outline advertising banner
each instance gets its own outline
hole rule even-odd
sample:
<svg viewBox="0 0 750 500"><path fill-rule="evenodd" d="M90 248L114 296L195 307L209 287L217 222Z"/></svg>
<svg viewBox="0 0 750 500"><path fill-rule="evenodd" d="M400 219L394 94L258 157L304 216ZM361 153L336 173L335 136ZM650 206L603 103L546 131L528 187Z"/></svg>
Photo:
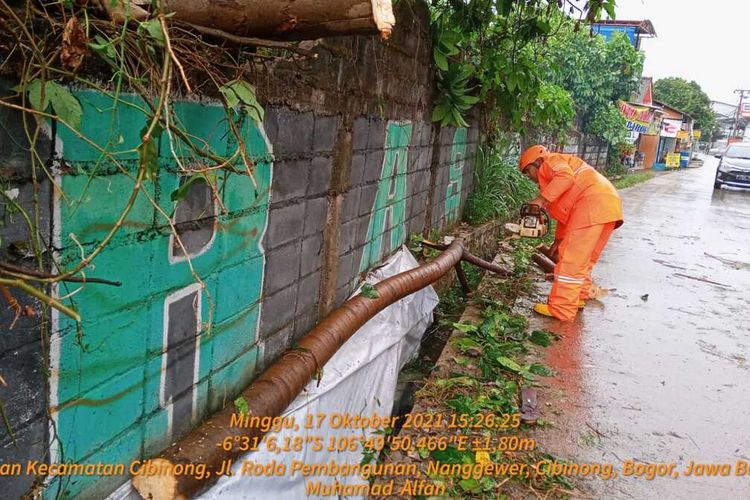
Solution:
<svg viewBox="0 0 750 500"><path fill-rule="evenodd" d="M666 118L662 120L662 124L660 136L665 137L675 138L680 130L682 125L682 121L678 119L666 119Z"/></svg>
<svg viewBox="0 0 750 500"><path fill-rule="evenodd" d="M660 135L662 124L662 118L659 114L659 116L655 116L650 125L647 131L644 135L655 136Z"/></svg>
<svg viewBox="0 0 750 500"><path fill-rule="evenodd" d="M750 118L750 100L746 100L744 98L740 106L740 114L742 118Z"/></svg>
<svg viewBox="0 0 750 500"><path fill-rule="evenodd" d="M680 154L678 153L669 153L666 157L666 166L669 168L679 168L680 166Z"/></svg>
<svg viewBox="0 0 750 500"><path fill-rule="evenodd" d="M648 132L650 124L653 120L654 114L652 109L627 103L623 101L620 101L619 108L626 120L628 129L635 132L644 134Z"/></svg>

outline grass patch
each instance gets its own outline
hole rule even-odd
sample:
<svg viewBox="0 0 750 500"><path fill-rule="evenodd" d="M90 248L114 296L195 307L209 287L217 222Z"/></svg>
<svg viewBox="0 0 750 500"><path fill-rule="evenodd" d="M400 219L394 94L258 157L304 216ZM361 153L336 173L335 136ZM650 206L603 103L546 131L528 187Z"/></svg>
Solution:
<svg viewBox="0 0 750 500"><path fill-rule="evenodd" d="M654 177L654 173L650 171L645 171L643 172L639 172L628 174L613 181L613 185L618 189L623 189L648 181Z"/></svg>
<svg viewBox="0 0 750 500"><path fill-rule="evenodd" d="M523 435L524 425L517 420L519 409L518 394L522 386L532 384L540 377L555 376L546 365L524 361L531 346L548 346L556 337L553 333L539 330L529 332L526 317L512 313L507 307L496 303L486 308L478 325L454 323L454 327L462 331L464 335L452 339L460 354L453 358L456 364L453 370L442 378L432 379L418 392L418 396L433 401L434 412L449 416L463 415L471 425L461 425L451 431L466 438L467 447L449 446L445 449L419 450L421 458L445 463L476 464L481 460L498 464L525 463L532 467L541 455L535 439ZM429 478L447 486L446 496L456 498L503 498L508 480L548 492L554 489L571 489L570 483L538 475L530 468L528 474L505 478L498 476L467 477L459 475L437 475ZM497 443L486 448L483 443Z"/></svg>
<svg viewBox="0 0 750 500"><path fill-rule="evenodd" d="M492 149L488 151L478 150L474 176L473 190L468 199L464 216L465 220L472 224L479 224L496 218L505 219L515 217L521 205L537 195L537 187L519 171L517 156L506 156L496 149Z"/></svg>
<svg viewBox="0 0 750 500"><path fill-rule="evenodd" d="M534 349L547 347L558 338L555 334L541 330L530 330L526 317L511 312L512 299L519 294L532 291L534 285L529 278L531 267L530 256L539 240L520 240L509 241L513 258L512 277L500 281L501 287L482 287L473 300L485 307L479 324L449 322L451 327L461 331L462 335L451 338L456 350L452 365L438 378L432 378L418 391L417 397L430 403L431 410L448 418L463 415L476 419L476 425L460 426L447 432L465 437L470 444L465 447L450 445L445 449L418 449L420 459L445 463L471 465L490 462L498 464L526 463L529 467L529 473L510 477L491 476L430 475L432 481L446 486L446 495L455 498L504 498L511 490L519 488L565 496L573 486L565 477L539 475L532 467L543 457L555 458L538 451L534 437L525 435L526 425L513 420L519 413L519 394L521 387L534 384L541 378L555 375L551 369L543 364L527 360L527 355ZM456 300L450 292L442 311L451 310ZM509 418L510 426L492 425L493 419ZM499 443L484 450L484 442ZM448 323L450 318L443 315L441 323ZM540 419L537 425L547 425Z"/></svg>

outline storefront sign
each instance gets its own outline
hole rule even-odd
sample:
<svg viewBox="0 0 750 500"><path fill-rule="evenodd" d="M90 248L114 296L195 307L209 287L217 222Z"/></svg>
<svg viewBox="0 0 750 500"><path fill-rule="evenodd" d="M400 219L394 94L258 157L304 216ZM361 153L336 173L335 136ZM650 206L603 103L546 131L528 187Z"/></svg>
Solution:
<svg viewBox="0 0 750 500"><path fill-rule="evenodd" d="M628 129L635 132L644 134L648 132L649 126L653 120L654 115L653 110L645 107L632 105L623 101L620 101L619 106L621 112L627 122Z"/></svg>
<svg viewBox="0 0 750 500"><path fill-rule="evenodd" d="M666 166L669 168L679 168L680 166L680 154L678 153L668 153L666 157Z"/></svg>
<svg viewBox="0 0 750 500"><path fill-rule="evenodd" d="M743 98L743 100L740 107L740 113L743 119L744 118L750 118L750 101L745 101Z"/></svg>
<svg viewBox="0 0 750 500"><path fill-rule="evenodd" d="M682 121L678 119L666 119L666 118L662 120L662 125L660 135L663 137L668 137L672 138L676 137L682 126Z"/></svg>
<svg viewBox="0 0 750 500"><path fill-rule="evenodd" d="M648 131L643 135L656 136L660 135L662 124L662 116L655 116L653 120L649 126Z"/></svg>
<svg viewBox="0 0 750 500"><path fill-rule="evenodd" d="M693 134L693 138L696 140L700 139L702 134L701 135L701 130L694 130L692 136Z"/></svg>
<svg viewBox="0 0 750 500"><path fill-rule="evenodd" d="M689 139L690 134L688 130L679 130L677 133L676 137L681 140L685 140Z"/></svg>

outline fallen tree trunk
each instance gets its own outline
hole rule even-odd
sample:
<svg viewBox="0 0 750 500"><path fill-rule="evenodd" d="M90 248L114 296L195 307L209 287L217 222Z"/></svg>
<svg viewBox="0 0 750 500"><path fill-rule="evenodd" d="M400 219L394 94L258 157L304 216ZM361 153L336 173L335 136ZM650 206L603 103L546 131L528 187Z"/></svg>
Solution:
<svg viewBox="0 0 750 500"><path fill-rule="evenodd" d="M376 314L395 302L433 283L466 257L461 238L455 240L440 255L430 262L413 269L386 279L375 285L376 295L369 298L360 294L350 299L324 319L294 347L287 351L241 394L248 406L247 417L279 416L312 378L353 334ZM230 404L212 416L150 463L152 467L136 471L132 478L132 485L144 499L159 500L185 499L216 482L223 463L244 453L231 443L245 436L250 439L264 435L259 427L246 428L236 424L238 411ZM194 475L179 473L180 467L204 463L209 474L199 479ZM228 450L221 443L229 443Z"/></svg>
<svg viewBox="0 0 750 500"><path fill-rule="evenodd" d="M532 256L532 260L546 273L552 273L555 267L555 263L545 255L541 253L534 253Z"/></svg>
<svg viewBox="0 0 750 500"><path fill-rule="evenodd" d="M236 35L273 39L292 40L313 39L327 36L365 34L379 34L386 40L390 35L395 22L390 0L220 0L164 0L165 10L173 13L176 20L219 30Z"/></svg>

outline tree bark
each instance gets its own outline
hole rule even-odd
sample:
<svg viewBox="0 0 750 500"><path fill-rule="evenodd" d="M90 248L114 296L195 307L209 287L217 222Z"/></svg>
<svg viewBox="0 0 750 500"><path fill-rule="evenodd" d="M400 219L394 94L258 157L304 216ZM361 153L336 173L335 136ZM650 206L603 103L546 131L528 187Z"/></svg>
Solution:
<svg viewBox="0 0 750 500"><path fill-rule="evenodd" d="M166 12L174 12L177 20L220 30L237 35L286 40L313 39L328 36L362 34L380 34L384 39L389 37L395 21L390 0L165 0Z"/></svg>
<svg viewBox="0 0 750 500"><path fill-rule="evenodd" d="M388 278L375 285L377 296L373 298L357 295L332 312L299 341L298 346L288 350L241 394L248 406L247 417L278 417L347 340L373 316L395 302L435 282L459 262L465 254L462 238L457 238L435 259L418 267ZM189 498L217 481L224 461L243 455L235 439L261 437L265 434L260 427L237 425L238 410L230 404L210 417L151 462L156 470L138 470L132 477L132 485L145 500L181 500ZM201 479L193 475L178 473L178 467L205 464L210 475Z"/></svg>

